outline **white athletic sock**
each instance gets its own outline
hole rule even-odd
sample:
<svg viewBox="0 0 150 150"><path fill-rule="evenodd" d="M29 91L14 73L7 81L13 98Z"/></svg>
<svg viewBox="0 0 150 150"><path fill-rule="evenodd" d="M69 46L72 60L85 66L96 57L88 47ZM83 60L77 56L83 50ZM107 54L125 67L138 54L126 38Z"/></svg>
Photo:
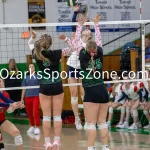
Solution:
<svg viewBox="0 0 150 150"><path fill-rule="evenodd" d="M47 142L51 142L50 137L45 137L45 144Z"/></svg>
<svg viewBox="0 0 150 150"><path fill-rule="evenodd" d="M77 121L80 121L80 117L78 116L79 117L75 117L76 122Z"/></svg>
<svg viewBox="0 0 150 150"><path fill-rule="evenodd" d="M85 96L81 96L82 102L84 98L84 97Z"/></svg>
<svg viewBox="0 0 150 150"><path fill-rule="evenodd" d="M107 121L108 124L112 123L110 122L112 121Z"/></svg>
<svg viewBox="0 0 150 150"><path fill-rule="evenodd" d="M95 149L94 145L93 147L88 147L88 150L95 150Z"/></svg>
<svg viewBox="0 0 150 150"><path fill-rule="evenodd" d="M102 145L102 150L107 150L108 146L109 145Z"/></svg>
<svg viewBox="0 0 150 150"><path fill-rule="evenodd" d="M59 136L55 136L54 139L54 141L60 141L60 137Z"/></svg>

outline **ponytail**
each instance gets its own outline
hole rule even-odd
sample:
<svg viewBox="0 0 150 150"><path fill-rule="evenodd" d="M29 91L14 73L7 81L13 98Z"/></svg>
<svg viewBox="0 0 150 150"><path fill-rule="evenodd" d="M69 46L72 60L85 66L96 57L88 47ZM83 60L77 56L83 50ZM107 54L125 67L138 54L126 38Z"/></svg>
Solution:
<svg viewBox="0 0 150 150"><path fill-rule="evenodd" d="M43 61L47 61L50 62L50 60L49 59L44 57L41 52L42 49L48 50L52 43L52 39L49 35L45 34L44 36L43 34L39 40L35 42L34 47L35 47L34 52L35 57L39 60Z"/></svg>
<svg viewBox="0 0 150 150"><path fill-rule="evenodd" d="M97 45L95 41L89 40L86 44L86 50L90 55L91 57L92 69L94 73L95 69L94 64L95 66L94 56L96 55L97 51Z"/></svg>
<svg viewBox="0 0 150 150"><path fill-rule="evenodd" d="M94 65L95 65L94 57L96 53L96 50L91 50L90 53L92 65L92 69L94 73L95 69Z"/></svg>

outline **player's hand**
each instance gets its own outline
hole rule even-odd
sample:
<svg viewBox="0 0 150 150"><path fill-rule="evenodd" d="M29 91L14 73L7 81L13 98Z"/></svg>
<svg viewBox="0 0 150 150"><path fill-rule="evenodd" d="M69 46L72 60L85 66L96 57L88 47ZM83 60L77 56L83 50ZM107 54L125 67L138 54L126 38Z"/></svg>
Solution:
<svg viewBox="0 0 150 150"><path fill-rule="evenodd" d="M141 103L141 105L144 109L147 104L147 102L145 101Z"/></svg>
<svg viewBox="0 0 150 150"><path fill-rule="evenodd" d="M80 7L78 4L77 5L73 7L74 11L74 12L78 12Z"/></svg>
<svg viewBox="0 0 150 150"><path fill-rule="evenodd" d="M20 108L19 107L19 103L17 102L13 102L15 103L11 103L10 106L13 110Z"/></svg>
<svg viewBox="0 0 150 150"><path fill-rule="evenodd" d="M86 17L84 16L78 20L79 25L82 26L83 26L83 25L86 21Z"/></svg>
<svg viewBox="0 0 150 150"><path fill-rule="evenodd" d="M93 24L98 24L102 18L103 17L99 14L98 14L93 18L90 19L95 23Z"/></svg>
<svg viewBox="0 0 150 150"><path fill-rule="evenodd" d="M20 101L18 102L19 104L19 108L22 109L25 107L24 102L25 101Z"/></svg>
<svg viewBox="0 0 150 150"><path fill-rule="evenodd" d="M66 35L65 34L61 34L61 36L60 34L58 38L61 40L65 40L66 39Z"/></svg>
<svg viewBox="0 0 150 150"><path fill-rule="evenodd" d="M36 37L36 33L30 26L30 33L32 37L32 39L35 39Z"/></svg>

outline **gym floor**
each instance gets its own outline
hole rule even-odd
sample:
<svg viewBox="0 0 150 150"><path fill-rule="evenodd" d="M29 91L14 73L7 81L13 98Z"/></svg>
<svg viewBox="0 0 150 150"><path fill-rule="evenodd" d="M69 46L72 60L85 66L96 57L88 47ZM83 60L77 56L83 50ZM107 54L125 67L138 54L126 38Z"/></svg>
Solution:
<svg viewBox="0 0 150 150"><path fill-rule="evenodd" d="M149 150L150 148L150 130L142 130L142 129L135 131L136 130L132 131L119 129L111 129L110 133L109 131L110 142L109 144L110 150ZM86 131L78 131L74 128L66 127L62 129L61 144L61 150L87 150L87 135ZM20 130L23 137L24 143L24 150L44 150L44 139L43 134L34 136L35 135L27 135L27 133L26 132L29 127L28 125L17 125L18 129ZM5 144L5 150L17 150L17 148L15 147L13 138L8 135L7 134L2 132L3 136L3 140ZM98 135L96 143L96 150L101 150L101 144L99 135Z"/></svg>

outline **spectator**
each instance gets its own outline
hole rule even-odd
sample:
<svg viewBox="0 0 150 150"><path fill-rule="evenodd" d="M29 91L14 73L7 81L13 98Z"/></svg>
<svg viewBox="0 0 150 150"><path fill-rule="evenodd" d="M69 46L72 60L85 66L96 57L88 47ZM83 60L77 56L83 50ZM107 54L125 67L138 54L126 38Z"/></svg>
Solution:
<svg viewBox="0 0 150 150"><path fill-rule="evenodd" d="M5 86L6 88L11 87L15 87L13 86L17 87L21 87L21 79L17 79L17 77L16 77L18 74L19 69L18 69L16 64L15 59L10 59L9 62L8 67L7 69L6 67L7 71L3 71L3 77L7 77L4 81L5 82ZM16 102L20 101L21 99L21 90L9 90L7 91L11 99L12 99ZM14 113L15 116L19 115L19 111L17 110L15 110ZM13 76L13 80L12 78ZM7 76L8 74L8 77Z"/></svg>
<svg viewBox="0 0 150 150"><path fill-rule="evenodd" d="M22 92L22 100L23 102L25 97L26 109L26 111L28 115L30 122L31 127L28 129L27 133L33 133L37 135L38 134L40 134L40 128L39 130L40 122L39 105L40 105L39 98L39 89L23 89ZM39 85L39 83L38 76L37 76L34 64L29 64L28 69L29 72L27 76L24 80L22 84L22 86L35 86ZM31 76L31 74L33 75L35 76Z"/></svg>
<svg viewBox="0 0 150 150"><path fill-rule="evenodd" d="M150 39L146 38L145 41L145 61L146 63L150 63Z"/></svg>

